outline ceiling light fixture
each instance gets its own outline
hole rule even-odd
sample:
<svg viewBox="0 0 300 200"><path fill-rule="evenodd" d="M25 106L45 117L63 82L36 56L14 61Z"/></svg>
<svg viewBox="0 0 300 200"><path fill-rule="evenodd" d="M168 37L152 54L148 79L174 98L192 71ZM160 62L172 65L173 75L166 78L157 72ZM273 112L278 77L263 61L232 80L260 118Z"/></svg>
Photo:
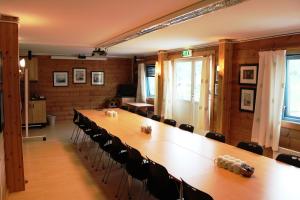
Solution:
<svg viewBox="0 0 300 200"><path fill-rule="evenodd" d="M194 18L199 17L204 15L215 11L233 6L248 0L221 0L216 2L200 8L194 10L178 16L162 22L143 29L132 33L129 35L124 36L126 37L117 37L114 41L110 42L111 41L104 42L96 46L109 47L114 46L121 43L128 41L146 34L177 24L190 20Z"/></svg>

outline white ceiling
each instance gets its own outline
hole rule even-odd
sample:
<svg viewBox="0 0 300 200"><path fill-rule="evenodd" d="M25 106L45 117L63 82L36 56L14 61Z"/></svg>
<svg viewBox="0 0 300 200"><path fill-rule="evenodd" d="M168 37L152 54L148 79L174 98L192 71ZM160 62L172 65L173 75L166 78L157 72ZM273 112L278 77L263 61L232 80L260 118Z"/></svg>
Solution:
<svg viewBox="0 0 300 200"><path fill-rule="evenodd" d="M60 54L67 54L90 53L99 42L107 40L111 38L143 24L197 2L197 0L182 0L178 1L170 0L129 0L125 1L115 0L106 1L102 0L91 0L87 1L71 0L53 0L49 1L33 0L0 0L0 13L8 14L20 17L20 48L24 51L31 50L36 53L55 55ZM132 55L151 54L161 50L167 50L215 43L220 39L235 39L239 40L269 36L288 33L300 32L300 0L248 0L246 2L199 17L192 20L157 31L115 46L108 49L109 55Z"/></svg>

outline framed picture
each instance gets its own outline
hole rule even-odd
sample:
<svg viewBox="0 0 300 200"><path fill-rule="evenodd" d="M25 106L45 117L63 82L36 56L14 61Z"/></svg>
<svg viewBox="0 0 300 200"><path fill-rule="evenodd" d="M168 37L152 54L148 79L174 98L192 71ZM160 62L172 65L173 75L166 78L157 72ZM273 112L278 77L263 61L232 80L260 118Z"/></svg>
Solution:
<svg viewBox="0 0 300 200"><path fill-rule="evenodd" d="M245 64L240 66L240 74L239 83L242 84L248 84L255 85L257 84L258 70L258 64L248 64L250 65Z"/></svg>
<svg viewBox="0 0 300 200"><path fill-rule="evenodd" d="M73 83L78 84L85 84L86 82L86 69L84 68L73 68Z"/></svg>
<svg viewBox="0 0 300 200"><path fill-rule="evenodd" d="M55 71L57 72L53 72L53 86L58 87L68 86L68 72L61 72Z"/></svg>
<svg viewBox="0 0 300 200"><path fill-rule="evenodd" d="M240 91L240 109L241 111L250 112L254 112L255 107L256 89L254 88L241 88Z"/></svg>
<svg viewBox="0 0 300 200"><path fill-rule="evenodd" d="M104 72L102 71L93 71L95 72L91 72L91 84L94 85L104 85Z"/></svg>

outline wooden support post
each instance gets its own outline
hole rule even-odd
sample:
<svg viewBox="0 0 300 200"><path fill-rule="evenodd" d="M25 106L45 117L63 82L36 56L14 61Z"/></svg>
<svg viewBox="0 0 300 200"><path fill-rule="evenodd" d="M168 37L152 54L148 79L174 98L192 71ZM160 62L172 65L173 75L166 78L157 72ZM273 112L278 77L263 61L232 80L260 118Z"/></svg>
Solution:
<svg viewBox="0 0 300 200"><path fill-rule="evenodd" d="M220 40L219 43L219 85L220 89L221 89L219 97L220 107L219 105L221 116L220 114L221 120L220 119L221 125L221 131L226 137L226 141L229 142L230 140L230 134L229 136L230 128L230 119L231 103L232 71L232 59L233 45L232 40L226 40L228 39L224 40Z"/></svg>
<svg viewBox="0 0 300 200"><path fill-rule="evenodd" d="M3 82L2 86L4 103L4 144L5 158L6 180L9 192L13 192L25 190L24 173L22 143L21 114L20 105L21 105L20 92L19 67L18 31L18 18L0 15L0 51L2 52L3 60L2 78Z"/></svg>
<svg viewBox="0 0 300 200"><path fill-rule="evenodd" d="M159 51L158 54L158 63L156 71L158 72L158 93L157 91L158 96L156 98L157 104L157 114L161 116L162 114L162 110L163 92L163 86L164 78L163 80L164 74L164 61L167 60L167 52L165 51Z"/></svg>

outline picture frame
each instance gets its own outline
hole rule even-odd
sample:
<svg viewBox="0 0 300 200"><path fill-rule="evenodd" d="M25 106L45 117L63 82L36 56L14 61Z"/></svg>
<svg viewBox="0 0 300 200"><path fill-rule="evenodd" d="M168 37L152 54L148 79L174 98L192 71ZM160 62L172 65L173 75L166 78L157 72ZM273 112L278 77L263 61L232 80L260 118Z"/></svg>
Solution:
<svg viewBox="0 0 300 200"><path fill-rule="evenodd" d="M244 64L240 66L239 83L242 84L251 85L255 85L257 84L258 74L258 64Z"/></svg>
<svg viewBox="0 0 300 200"><path fill-rule="evenodd" d="M68 72L66 71L57 71L53 72L53 86L56 87L64 87L68 86Z"/></svg>
<svg viewBox="0 0 300 200"><path fill-rule="evenodd" d="M256 94L256 89L254 88L240 88L240 111L247 112L254 112L255 108Z"/></svg>
<svg viewBox="0 0 300 200"><path fill-rule="evenodd" d="M73 68L73 83L76 84L86 84L86 68Z"/></svg>
<svg viewBox="0 0 300 200"><path fill-rule="evenodd" d="M96 86L103 86L105 81L104 71L92 71L91 74L91 85Z"/></svg>

